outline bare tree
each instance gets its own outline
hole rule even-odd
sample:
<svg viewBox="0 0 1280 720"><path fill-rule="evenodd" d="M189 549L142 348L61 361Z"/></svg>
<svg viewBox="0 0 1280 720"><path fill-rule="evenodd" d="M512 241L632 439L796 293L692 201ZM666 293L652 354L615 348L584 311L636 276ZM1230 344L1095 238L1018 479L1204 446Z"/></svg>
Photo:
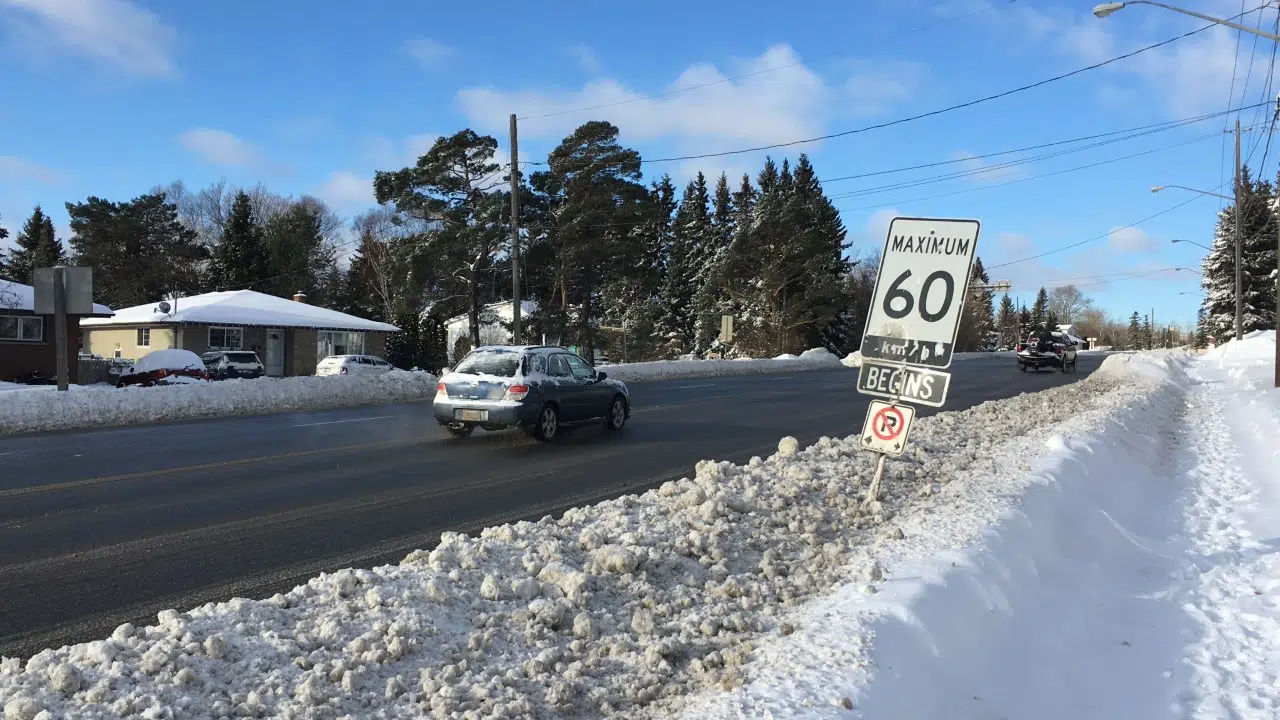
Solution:
<svg viewBox="0 0 1280 720"><path fill-rule="evenodd" d="M0 280L0 309L17 309L19 304L19 297L16 291L12 288L12 284L7 281Z"/></svg>
<svg viewBox="0 0 1280 720"><path fill-rule="evenodd" d="M1075 285L1065 285L1054 289L1049 293L1048 311L1058 318L1059 323L1070 324L1080 319L1082 312L1093 305L1093 301L1083 295Z"/></svg>

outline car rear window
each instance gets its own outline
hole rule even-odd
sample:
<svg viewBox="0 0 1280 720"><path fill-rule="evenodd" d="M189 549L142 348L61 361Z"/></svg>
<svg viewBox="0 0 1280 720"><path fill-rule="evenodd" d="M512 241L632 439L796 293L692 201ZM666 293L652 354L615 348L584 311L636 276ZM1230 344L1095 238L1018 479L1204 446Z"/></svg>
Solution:
<svg viewBox="0 0 1280 720"><path fill-rule="evenodd" d="M473 352L464 358L453 371L457 373L472 374L485 374L503 377L514 377L519 367L519 356L516 352L494 351Z"/></svg>
<svg viewBox="0 0 1280 720"><path fill-rule="evenodd" d="M228 353L227 357L231 362L242 363L257 363L257 358L255 353Z"/></svg>

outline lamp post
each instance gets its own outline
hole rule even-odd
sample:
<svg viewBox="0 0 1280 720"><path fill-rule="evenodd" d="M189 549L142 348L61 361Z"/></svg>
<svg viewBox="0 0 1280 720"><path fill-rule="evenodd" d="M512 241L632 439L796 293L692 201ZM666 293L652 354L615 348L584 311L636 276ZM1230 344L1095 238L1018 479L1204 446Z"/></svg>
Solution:
<svg viewBox="0 0 1280 720"><path fill-rule="evenodd" d="M1185 239L1173 239L1170 243L1187 243L1192 244L1210 251L1213 249L1210 247L1194 241Z"/></svg>
<svg viewBox="0 0 1280 720"><path fill-rule="evenodd" d="M1130 5L1151 5L1235 29L1280 42L1280 36L1258 29L1239 24L1232 21L1207 15L1157 2L1150 0L1129 0L1125 2L1102 3L1094 7L1093 14L1100 19L1104 18Z"/></svg>
<svg viewBox="0 0 1280 720"><path fill-rule="evenodd" d="M1238 340L1243 337L1243 274L1240 205L1239 199L1240 191L1239 122L1237 119L1236 128L1236 199L1214 192L1201 190L1178 185L1158 185L1151 188L1151 193L1157 193L1167 188L1174 188L1216 197L1233 202L1235 218L1233 230L1235 250L1235 302L1234 337Z"/></svg>

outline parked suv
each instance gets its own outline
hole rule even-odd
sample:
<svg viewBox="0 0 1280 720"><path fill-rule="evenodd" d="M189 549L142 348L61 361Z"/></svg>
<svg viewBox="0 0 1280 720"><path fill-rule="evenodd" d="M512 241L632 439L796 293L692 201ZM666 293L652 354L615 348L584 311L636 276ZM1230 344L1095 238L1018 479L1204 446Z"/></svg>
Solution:
<svg viewBox="0 0 1280 720"><path fill-rule="evenodd" d="M238 378L259 378L265 374L265 367L254 351L216 351L203 354L201 358L209 374L210 379L219 380Z"/></svg>
<svg viewBox="0 0 1280 720"><path fill-rule="evenodd" d="M482 346L472 351L439 380L433 407L435 419L456 437L468 437L477 426L490 431L519 426L541 441L548 442L556 437L561 427L599 420L611 431L620 431L630 415L629 391L625 383L608 378L606 373L598 371L577 355L559 346Z"/></svg>

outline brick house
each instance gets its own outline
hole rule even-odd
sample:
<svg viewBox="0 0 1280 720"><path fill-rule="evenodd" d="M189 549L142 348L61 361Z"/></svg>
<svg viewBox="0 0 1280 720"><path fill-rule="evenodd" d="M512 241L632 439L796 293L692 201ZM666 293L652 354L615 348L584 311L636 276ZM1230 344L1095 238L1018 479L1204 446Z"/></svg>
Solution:
<svg viewBox="0 0 1280 720"><path fill-rule="evenodd" d="M32 286L0 280L0 381L11 381L37 374L47 377L56 377L57 363L55 321L53 315L37 315L34 311L34 290ZM68 315L67 352L69 376L72 383L78 383L78 368L77 357L80 350L81 337L77 329L81 318L108 318L113 314L110 308L95 303L93 316Z"/></svg>
<svg viewBox="0 0 1280 720"><path fill-rule="evenodd" d="M352 354L385 355L386 337L399 330L395 326L308 304L301 293L291 299L245 290L202 294L168 301L167 313L159 302L119 310L110 318L89 318L80 322L85 347L97 356L137 359L153 350L179 348L201 354L214 350L250 350L256 352L271 376L292 376L313 375L318 361L329 355Z"/></svg>

